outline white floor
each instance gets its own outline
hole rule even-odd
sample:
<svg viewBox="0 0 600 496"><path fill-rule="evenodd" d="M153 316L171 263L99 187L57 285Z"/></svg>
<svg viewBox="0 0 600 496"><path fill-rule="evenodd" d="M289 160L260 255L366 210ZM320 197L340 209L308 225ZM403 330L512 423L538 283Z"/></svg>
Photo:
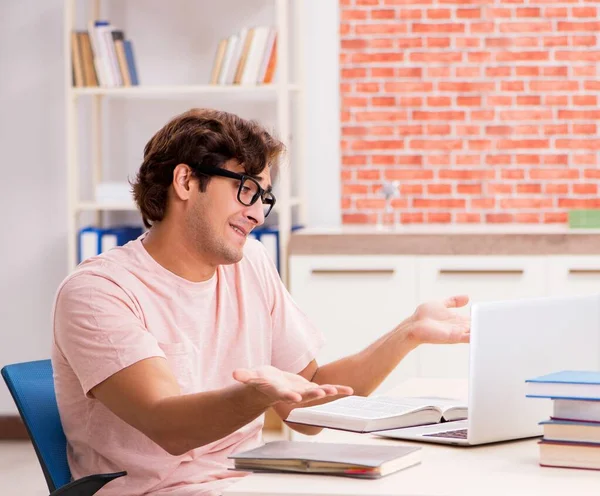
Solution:
<svg viewBox="0 0 600 496"><path fill-rule="evenodd" d="M19 496L48 496L49 492L41 469L38 463L33 447L29 441L0 441L0 486L3 494Z"/></svg>

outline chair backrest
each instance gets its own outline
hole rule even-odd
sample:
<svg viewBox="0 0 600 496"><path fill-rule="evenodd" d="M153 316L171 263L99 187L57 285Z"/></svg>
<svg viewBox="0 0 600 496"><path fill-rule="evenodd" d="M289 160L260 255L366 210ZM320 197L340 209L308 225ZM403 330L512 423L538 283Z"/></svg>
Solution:
<svg viewBox="0 0 600 496"><path fill-rule="evenodd" d="M46 480L50 493L68 483L71 479L71 475L67 460L66 448L67 443L60 419L55 394L52 365L50 360L42 360L8 365L2 368L2 375L14 400L31 439Z"/></svg>

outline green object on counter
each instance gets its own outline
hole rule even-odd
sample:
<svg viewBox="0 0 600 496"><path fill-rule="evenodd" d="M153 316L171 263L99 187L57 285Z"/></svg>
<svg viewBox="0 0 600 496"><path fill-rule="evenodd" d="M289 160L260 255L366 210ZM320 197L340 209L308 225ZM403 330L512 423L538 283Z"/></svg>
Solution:
<svg viewBox="0 0 600 496"><path fill-rule="evenodd" d="M580 210L572 210L568 212L568 223L570 228L600 228L600 209L582 209Z"/></svg>

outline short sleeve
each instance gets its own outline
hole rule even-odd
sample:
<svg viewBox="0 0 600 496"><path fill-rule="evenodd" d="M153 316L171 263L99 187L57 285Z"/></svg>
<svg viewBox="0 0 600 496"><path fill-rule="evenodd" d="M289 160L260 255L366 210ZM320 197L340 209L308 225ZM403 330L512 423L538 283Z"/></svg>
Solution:
<svg viewBox="0 0 600 496"><path fill-rule="evenodd" d="M101 275L89 273L79 273L67 280L57 293L54 310L54 339L56 347L63 355L77 377L85 394L89 396L89 391L94 387L121 370L141 360L152 357L165 357L155 338L146 329L132 299L128 296L126 291L111 279Z"/></svg>
<svg viewBox="0 0 600 496"><path fill-rule="evenodd" d="M276 268L262 244L258 243L261 247L261 260L272 300L271 318L272 326L272 342L271 365L282 370L293 373L301 372L315 357L325 342L323 335L313 324L305 314L297 305L285 287Z"/></svg>

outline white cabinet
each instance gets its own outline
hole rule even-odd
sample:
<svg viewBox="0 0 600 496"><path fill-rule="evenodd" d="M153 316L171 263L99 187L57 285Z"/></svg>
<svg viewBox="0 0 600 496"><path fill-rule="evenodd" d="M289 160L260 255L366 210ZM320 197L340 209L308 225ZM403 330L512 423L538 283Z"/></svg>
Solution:
<svg viewBox="0 0 600 496"><path fill-rule="evenodd" d="M415 257L385 256L291 256L290 261L290 292L299 306L325 335L327 342L317 359L321 365L360 351L381 336L391 330L414 311L416 304L415 296L416 280ZM384 390L394 386L406 378L417 375L416 357L409 355L378 389Z"/></svg>
<svg viewBox="0 0 600 496"><path fill-rule="evenodd" d="M453 295L467 294L470 298L470 304L456 311L468 316L472 302L543 296L546 292L545 263L544 257L488 256L422 256L417 258L417 266L418 302L432 300L444 300ZM423 345L418 348L418 377L468 377L469 349L467 343L457 345Z"/></svg>
<svg viewBox="0 0 600 496"><path fill-rule="evenodd" d="M600 293L600 256L595 256L553 256L547 258L549 279L548 284L548 291L551 296L558 296L585 295L596 293Z"/></svg>

